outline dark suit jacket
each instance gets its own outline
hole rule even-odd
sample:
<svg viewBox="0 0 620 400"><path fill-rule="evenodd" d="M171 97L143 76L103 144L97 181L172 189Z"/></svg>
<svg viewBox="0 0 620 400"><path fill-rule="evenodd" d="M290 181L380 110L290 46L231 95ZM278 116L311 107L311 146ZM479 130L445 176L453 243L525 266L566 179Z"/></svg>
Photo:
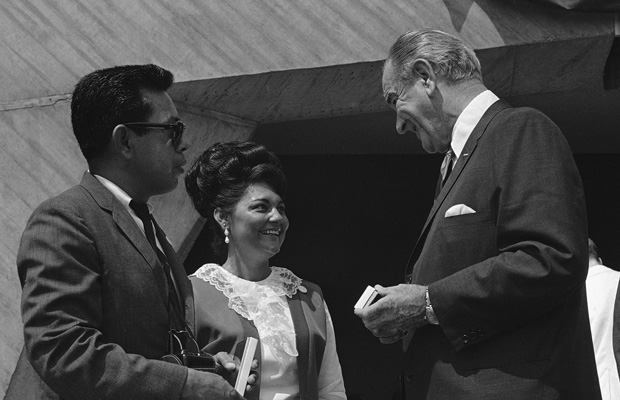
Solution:
<svg viewBox="0 0 620 400"><path fill-rule="evenodd" d="M540 112L527 108L512 108L500 100L489 108L472 133L444 187L437 197L408 266L407 279L411 282L429 286L429 294L440 325L426 325L416 331L406 352L405 381L408 399L600 399L589 327L584 285L588 267L588 237L584 195L580 178L567 142L557 127ZM477 212L446 218L445 213L451 206L465 204Z"/></svg>
<svg viewBox="0 0 620 400"><path fill-rule="evenodd" d="M33 213L22 236L17 262L22 291L22 310L25 345L7 394L7 399L165 399L175 399L179 397L187 375L186 367L155 361L167 352L169 320L166 300L168 288L162 266L145 236L122 204L91 174L85 173L80 184L40 205ZM168 243L161 243L167 255L191 322L193 319L193 297L191 287L181 263Z"/></svg>

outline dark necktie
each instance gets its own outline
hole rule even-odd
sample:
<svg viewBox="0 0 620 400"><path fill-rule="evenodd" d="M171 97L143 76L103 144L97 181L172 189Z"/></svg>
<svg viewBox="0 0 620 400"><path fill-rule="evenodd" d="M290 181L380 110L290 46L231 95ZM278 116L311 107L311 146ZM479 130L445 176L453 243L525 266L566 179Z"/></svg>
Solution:
<svg viewBox="0 0 620 400"><path fill-rule="evenodd" d="M156 253L163 267L169 289L168 294L168 308L172 307L172 314L176 316L176 320L174 320L177 329L183 329L184 325L184 319L182 309L179 302L179 298L177 294L171 274L171 270L166 256L157 246L153 226L154 220L146 204L137 202L132 200L129 205L140 219L143 223L146 236L149 242Z"/></svg>
<svg viewBox="0 0 620 400"><path fill-rule="evenodd" d="M451 173L454 161L454 154L451 148L446 153L440 169L441 175L442 176L441 185L443 186Z"/></svg>

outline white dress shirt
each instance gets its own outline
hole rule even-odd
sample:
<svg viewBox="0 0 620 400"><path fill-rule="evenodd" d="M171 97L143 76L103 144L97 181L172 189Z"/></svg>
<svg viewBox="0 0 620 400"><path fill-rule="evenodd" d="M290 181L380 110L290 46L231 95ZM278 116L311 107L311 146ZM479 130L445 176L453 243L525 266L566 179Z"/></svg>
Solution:
<svg viewBox="0 0 620 400"><path fill-rule="evenodd" d="M475 127L480 121L485 112L499 99L494 93L489 90L486 90L474 98L465 108L459 116L453 128L451 145L455 158L452 163L456 164L469 137Z"/></svg>
<svg viewBox="0 0 620 400"><path fill-rule="evenodd" d="M616 296L620 279L620 272L614 270L602 265L594 265L589 268L586 283L586 288L590 323L599 380L603 400L620 400L620 379L613 349L613 321Z"/></svg>

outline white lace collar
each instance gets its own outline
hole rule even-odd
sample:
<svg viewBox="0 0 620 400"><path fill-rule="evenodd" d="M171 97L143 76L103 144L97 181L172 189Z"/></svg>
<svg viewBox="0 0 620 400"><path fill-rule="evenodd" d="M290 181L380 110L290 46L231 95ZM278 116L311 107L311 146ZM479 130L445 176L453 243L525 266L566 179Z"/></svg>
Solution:
<svg viewBox="0 0 620 400"><path fill-rule="evenodd" d="M285 356L298 356L295 341L295 332L292 320L287 317L288 303L282 296L290 298L299 291L304 293L308 290L301 285L302 280L286 268L272 267L270 275L265 280L254 282L237 277L217 264L205 264L194 273L195 276L211 284L228 298L228 307L243 317L254 322L262 341L270 347L275 357L281 361Z"/></svg>

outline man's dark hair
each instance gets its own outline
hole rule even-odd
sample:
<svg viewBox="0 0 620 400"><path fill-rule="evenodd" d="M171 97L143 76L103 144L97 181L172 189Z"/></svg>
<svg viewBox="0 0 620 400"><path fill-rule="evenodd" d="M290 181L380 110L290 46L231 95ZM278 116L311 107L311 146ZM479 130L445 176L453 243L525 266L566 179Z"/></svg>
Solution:
<svg viewBox="0 0 620 400"><path fill-rule="evenodd" d="M71 116L73 131L84 157L88 160L101 156L109 144L113 130L117 125L128 122L142 122L148 119L152 111L152 105L143 98L142 90L167 91L174 81L173 73L153 64L146 65L127 65L98 70L84 76L75 86L71 103Z"/></svg>

